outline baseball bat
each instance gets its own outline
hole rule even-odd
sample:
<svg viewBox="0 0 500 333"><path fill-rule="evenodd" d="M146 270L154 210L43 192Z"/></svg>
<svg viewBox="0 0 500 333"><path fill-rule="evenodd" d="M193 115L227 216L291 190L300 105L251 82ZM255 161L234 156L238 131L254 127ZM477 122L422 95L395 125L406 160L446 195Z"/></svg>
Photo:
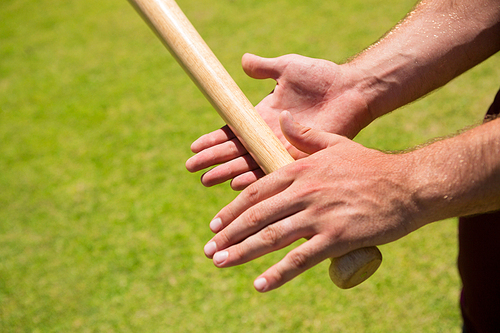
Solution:
<svg viewBox="0 0 500 333"><path fill-rule="evenodd" d="M198 87L256 161L265 173L270 173L294 161L283 145L262 118L255 110L253 106L231 77L193 26L174 0L128 0L143 18ZM375 272L381 264L382 258L380 251L375 247L369 247L356 250L338 258L332 258L329 273L332 281L339 287L343 289L351 288L363 282Z"/></svg>

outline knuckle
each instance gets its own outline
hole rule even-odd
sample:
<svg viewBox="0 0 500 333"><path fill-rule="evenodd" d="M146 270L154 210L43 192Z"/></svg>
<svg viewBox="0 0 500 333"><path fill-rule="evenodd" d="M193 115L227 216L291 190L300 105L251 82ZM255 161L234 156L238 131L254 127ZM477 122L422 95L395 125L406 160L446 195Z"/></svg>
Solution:
<svg viewBox="0 0 500 333"><path fill-rule="evenodd" d="M258 187L255 183L253 184L252 184L245 189L245 199L252 205L256 204L259 200L259 191Z"/></svg>
<svg viewBox="0 0 500 333"><path fill-rule="evenodd" d="M221 210L217 216L218 216L227 224L228 224L232 221L238 217L239 213L232 204L229 204L229 205L223 208L223 210Z"/></svg>
<svg viewBox="0 0 500 333"><path fill-rule="evenodd" d="M249 209L246 213L246 217L245 219L248 227L252 229L255 228L257 228L259 226L262 219L262 214L259 210L255 209Z"/></svg>
<svg viewBox="0 0 500 333"><path fill-rule="evenodd" d="M219 250L225 248L231 244L231 238L225 230L219 232L213 239L217 245L217 247Z"/></svg>
<svg viewBox="0 0 500 333"><path fill-rule="evenodd" d="M301 271L306 269L308 266L308 258L304 253L298 252L292 252L288 254L288 258L292 266L296 269Z"/></svg>
<svg viewBox="0 0 500 333"><path fill-rule="evenodd" d="M297 174L299 175L307 172L310 168L311 167L307 161L301 160L297 161L299 162L294 163L289 166L291 170L289 171L292 172L293 174Z"/></svg>
<svg viewBox="0 0 500 333"><path fill-rule="evenodd" d="M245 254L241 246L235 245L237 246L232 247L230 251L230 261L231 265L234 265L240 263L244 260L245 256Z"/></svg>
<svg viewBox="0 0 500 333"><path fill-rule="evenodd" d="M281 59L288 64L295 65L296 62L301 58L299 55L295 54L289 54L281 56Z"/></svg>
<svg viewBox="0 0 500 333"><path fill-rule="evenodd" d="M279 246L282 236L281 238L281 234L279 231L276 227L272 225L267 227L262 230L261 235L262 242L268 247L273 248Z"/></svg>

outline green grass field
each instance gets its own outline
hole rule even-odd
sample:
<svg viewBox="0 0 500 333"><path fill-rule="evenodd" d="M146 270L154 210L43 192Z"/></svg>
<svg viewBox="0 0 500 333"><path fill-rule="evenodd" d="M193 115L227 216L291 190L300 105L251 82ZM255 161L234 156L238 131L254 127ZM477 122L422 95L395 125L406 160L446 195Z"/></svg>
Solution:
<svg viewBox="0 0 500 333"><path fill-rule="evenodd" d="M460 284L455 266L457 247L455 219L432 224L397 242L383 246L384 264L370 280L353 290L341 291L329 281L326 261L276 291L263 295L254 291L252 284L255 277L285 254L281 251L239 267L219 271L203 254L203 246L211 236L208 224L215 213L236 195L226 184L207 189L183 167L193 139L222 125L221 120L126 0L88 1L4 0L0 2L0 332L459 332L461 324L458 303ZM178 0L182 8L252 102L256 103L272 89L273 82L248 79L239 66L242 53L250 52L269 57L295 53L342 62L375 41L411 9L415 0L289 1ZM497 88L500 71L498 55L432 95L379 120L359 134L356 140L370 147L393 150L404 149L453 132L480 121Z"/></svg>

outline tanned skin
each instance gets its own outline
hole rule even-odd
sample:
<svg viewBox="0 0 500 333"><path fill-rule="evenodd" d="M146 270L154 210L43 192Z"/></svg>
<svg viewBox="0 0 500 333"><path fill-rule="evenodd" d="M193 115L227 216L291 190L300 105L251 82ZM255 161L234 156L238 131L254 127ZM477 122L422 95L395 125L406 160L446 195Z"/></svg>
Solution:
<svg viewBox="0 0 500 333"><path fill-rule="evenodd" d="M276 288L328 257L336 257L358 248L392 242L429 223L447 218L491 211L500 209L500 119L494 120L461 134L404 154L389 154L366 148L349 140L373 120L427 94L496 53L500 48L500 2L496 0L437 0L421 2L397 25L379 41L345 64L339 65L327 61L290 55L268 60L249 54L243 57L243 68L251 77L259 79L271 78L277 81L276 89L256 107L298 161L264 177L262 172L229 130L224 128L203 136L192 144L194 155L185 165L192 172L219 165L202 176L202 184L209 186L232 179L231 186L237 190L244 189L239 196L216 215L210 226L216 234L205 247L205 253L219 268L241 264L286 246L301 238L309 239L256 279L255 286L258 291L265 292Z"/></svg>

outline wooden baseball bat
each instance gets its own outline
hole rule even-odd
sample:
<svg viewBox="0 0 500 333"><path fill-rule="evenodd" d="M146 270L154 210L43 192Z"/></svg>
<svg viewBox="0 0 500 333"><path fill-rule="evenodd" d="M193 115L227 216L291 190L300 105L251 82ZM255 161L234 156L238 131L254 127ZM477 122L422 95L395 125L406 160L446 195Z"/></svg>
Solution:
<svg viewBox="0 0 500 333"><path fill-rule="evenodd" d="M252 105L201 37L174 0L129 0L150 27L156 34L199 88L257 162L266 173L270 173L294 161L285 148L269 127L256 111ZM333 258L329 269L329 273L332 280L338 287L345 289L354 287L368 278L377 270L381 263L382 257L380 252L375 246L356 250L338 258Z"/></svg>

